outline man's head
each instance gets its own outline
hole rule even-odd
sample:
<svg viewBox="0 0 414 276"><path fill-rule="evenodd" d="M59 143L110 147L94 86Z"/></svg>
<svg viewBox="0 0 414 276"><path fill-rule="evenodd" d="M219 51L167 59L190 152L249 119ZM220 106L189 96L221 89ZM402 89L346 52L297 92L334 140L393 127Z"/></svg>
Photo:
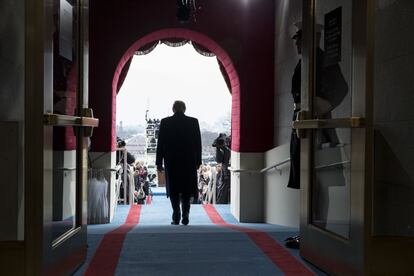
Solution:
<svg viewBox="0 0 414 276"><path fill-rule="evenodd" d="M296 33L291 38L295 40L295 44L297 48L298 54L302 54L302 32L303 34L302 27L302 23L301 21L294 23L294 24L297 29ZM316 33L316 37L315 38L317 47L319 47L321 37L323 29L323 25L319 24L316 24L315 29Z"/></svg>
<svg viewBox="0 0 414 276"><path fill-rule="evenodd" d="M186 106L184 102L182 101L178 101L178 100L174 102L172 109L174 114L178 112L185 113L186 109Z"/></svg>

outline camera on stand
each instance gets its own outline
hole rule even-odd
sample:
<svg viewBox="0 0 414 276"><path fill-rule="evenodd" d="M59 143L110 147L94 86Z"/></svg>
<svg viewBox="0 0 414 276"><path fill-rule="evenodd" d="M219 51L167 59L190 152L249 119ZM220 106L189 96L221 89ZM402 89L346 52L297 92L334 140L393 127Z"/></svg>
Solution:
<svg viewBox="0 0 414 276"><path fill-rule="evenodd" d="M230 154L231 150L230 149L231 141L231 137L228 136L224 133L220 133L218 137L214 140L212 146L216 148L216 162L219 163L229 164L230 158Z"/></svg>
<svg viewBox="0 0 414 276"><path fill-rule="evenodd" d="M230 147L231 143L231 138L224 133L220 133L218 137L214 140L212 146L217 148Z"/></svg>

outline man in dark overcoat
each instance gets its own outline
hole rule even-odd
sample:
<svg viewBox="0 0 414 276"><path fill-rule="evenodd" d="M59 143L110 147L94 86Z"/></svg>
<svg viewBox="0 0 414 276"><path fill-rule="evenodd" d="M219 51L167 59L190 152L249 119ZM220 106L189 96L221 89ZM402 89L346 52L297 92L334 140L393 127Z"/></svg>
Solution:
<svg viewBox="0 0 414 276"><path fill-rule="evenodd" d="M181 223L187 225L189 221L190 202L191 198L198 195L197 178L197 170L201 164L201 138L199 124L197 119L184 115L186 108L184 101L175 101L172 108L174 115L161 120L158 137L156 159L157 170L161 171L165 169L167 195L170 199L173 211L171 224L178 225L181 217Z"/></svg>

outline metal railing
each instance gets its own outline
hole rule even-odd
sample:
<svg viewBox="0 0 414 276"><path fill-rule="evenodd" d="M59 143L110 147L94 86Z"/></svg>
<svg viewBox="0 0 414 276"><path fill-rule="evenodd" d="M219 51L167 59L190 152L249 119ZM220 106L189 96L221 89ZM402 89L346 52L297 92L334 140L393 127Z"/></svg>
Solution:
<svg viewBox="0 0 414 276"><path fill-rule="evenodd" d="M243 173L258 174L267 172L272 169L276 169L280 174L282 171L279 167L285 164L290 162L290 158L288 158L284 160L267 167L264 168L260 170L244 169L236 169L231 167L227 168L233 173Z"/></svg>
<svg viewBox="0 0 414 276"><path fill-rule="evenodd" d="M128 182L128 175L129 169L128 171L129 166L127 162L127 150L124 148L116 148L117 154L121 153L120 157L119 155L119 161L123 155L122 161L123 161L121 165L122 172L123 192L123 198L120 198L120 194L118 192L118 203L121 203L125 205L128 204L133 204L133 192L135 188L134 187L134 179L135 178L131 177L129 183L129 190L128 187L127 188ZM128 195L128 189L129 193Z"/></svg>
<svg viewBox="0 0 414 276"><path fill-rule="evenodd" d="M284 160L270 166L264 168L260 170L244 169L237 169L230 167L227 168L233 173L246 173L255 174L264 173L272 169L275 169L281 173L283 171L278 167L280 166L290 162L291 158L288 158ZM318 170L322 169L333 168L343 168L344 165L350 164L350 161L340 161L342 162L337 162L325 165L316 166L314 169Z"/></svg>
<svg viewBox="0 0 414 276"><path fill-rule="evenodd" d="M343 161L341 162L337 162L325 165L315 166L315 168L313 169L319 170L319 169L336 168L341 169L346 165L352 163L349 161Z"/></svg>
<svg viewBox="0 0 414 276"><path fill-rule="evenodd" d="M263 173L268 171L274 168L281 173L282 170L278 168L280 166L290 162L290 160L292 159L288 158L275 164L267 167L261 170L260 169L260 173Z"/></svg>

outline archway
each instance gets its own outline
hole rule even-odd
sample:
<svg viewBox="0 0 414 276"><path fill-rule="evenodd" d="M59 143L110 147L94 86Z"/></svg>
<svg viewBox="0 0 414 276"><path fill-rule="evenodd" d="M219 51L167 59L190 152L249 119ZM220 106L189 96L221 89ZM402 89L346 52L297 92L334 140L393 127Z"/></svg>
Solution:
<svg viewBox="0 0 414 276"><path fill-rule="evenodd" d="M216 56L222 69L229 86L230 92L232 95L232 123L231 127L232 131L232 145L231 147L233 151L240 151L240 84L237 72L228 54L214 41L206 35L191 30L179 28L173 28L171 29L164 29L148 34L134 42L126 51L123 55L118 64L115 71L112 83L112 101L113 105L112 120L115 123L116 109L116 96L123 78L126 74L124 69L129 66L129 62L136 52L141 49L145 51L155 47L157 42L161 40L171 39L191 41ZM112 134L113 148L116 140L116 124L113 123L112 130Z"/></svg>

